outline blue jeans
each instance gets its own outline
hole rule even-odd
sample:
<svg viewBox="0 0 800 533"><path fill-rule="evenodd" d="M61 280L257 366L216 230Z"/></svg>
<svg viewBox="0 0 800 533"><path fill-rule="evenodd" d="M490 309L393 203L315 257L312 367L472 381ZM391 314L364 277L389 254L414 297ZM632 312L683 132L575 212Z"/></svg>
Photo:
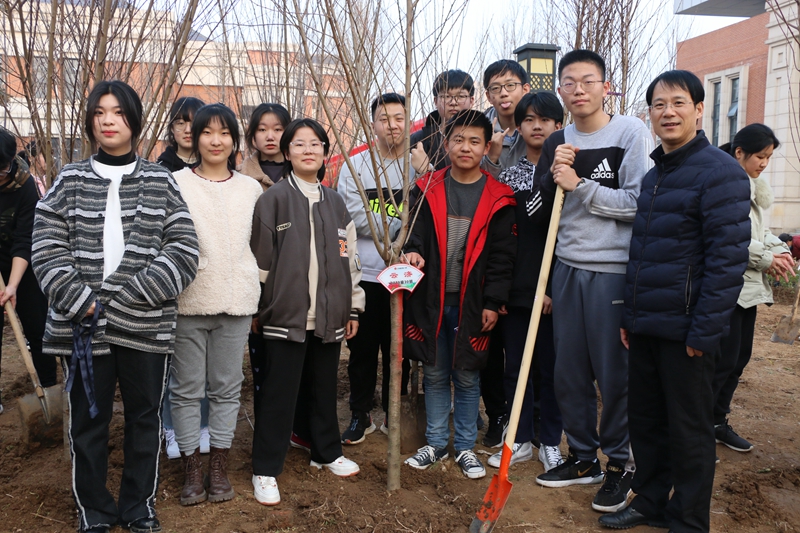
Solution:
<svg viewBox="0 0 800 533"><path fill-rule="evenodd" d="M429 445L439 448L447 447L449 439L449 416L451 404L450 388L451 378L454 388L454 412L453 419L455 431L454 446L456 452L473 449L477 436L476 420L479 412L480 390L480 372L476 370L459 370L453 368L454 347L459 317L459 308L455 306L444 306L441 329L437 341L437 352L434 365L424 367L424 375L423 380L427 418L426 438Z"/></svg>

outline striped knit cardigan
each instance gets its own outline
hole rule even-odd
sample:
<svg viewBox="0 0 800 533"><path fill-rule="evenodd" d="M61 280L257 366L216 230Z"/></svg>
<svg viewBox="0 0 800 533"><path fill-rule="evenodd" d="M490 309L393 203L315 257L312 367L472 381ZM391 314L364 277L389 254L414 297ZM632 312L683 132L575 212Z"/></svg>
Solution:
<svg viewBox="0 0 800 533"><path fill-rule="evenodd" d="M112 344L152 353L173 353L177 310L176 296L195 278L199 260L198 241L188 209L171 174L160 165L138 158L134 171L122 178L119 190L125 246L123 258L117 270L104 280L103 232L105 208L110 181L96 174L91 158L64 167L48 193L37 205L33 232L32 265L36 276L50 303L43 343L44 353L62 356L72 354L72 326L82 320L95 300L99 300L105 308L92 341L94 355L108 355Z"/></svg>

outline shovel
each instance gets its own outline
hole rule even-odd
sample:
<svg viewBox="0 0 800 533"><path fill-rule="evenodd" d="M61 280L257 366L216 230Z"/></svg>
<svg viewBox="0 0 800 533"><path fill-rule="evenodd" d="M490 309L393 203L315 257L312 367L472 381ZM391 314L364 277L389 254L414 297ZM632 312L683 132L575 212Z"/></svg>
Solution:
<svg viewBox="0 0 800 533"><path fill-rule="evenodd" d="M792 345L800 333L800 321L797 320L798 306L798 300L800 300L800 279L796 283L796 291L794 302L792 309L791 315L784 315L779 322L776 329L772 335L770 341Z"/></svg>
<svg viewBox="0 0 800 533"><path fill-rule="evenodd" d="M505 505L513 485L509 480L508 473L520 415L537 334L543 307L545 291L549 276L556 240L557 232L564 200L564 190L559 186L556 192L541 267L538 280L533 308L528 330L507 432L503 445L500 467L498 473L494 475L488 488L482 504L470 526L469 533L488 533L493 530Z"/></svg>
<svg viewBox="0 0 800 533"><path fill-rule="evenodd" d="M4 306L17 342L18 347L30 376L35 390L35 394L27 394L18 400L18 405L22 427L22 439L30 447L32 443L36 442L47 445L62 442L62 386L56 385L46 388L42 387L23 333L20 323L10 300ZM0 291L4 292L6 288L5 284L0 276Z"/></svg>

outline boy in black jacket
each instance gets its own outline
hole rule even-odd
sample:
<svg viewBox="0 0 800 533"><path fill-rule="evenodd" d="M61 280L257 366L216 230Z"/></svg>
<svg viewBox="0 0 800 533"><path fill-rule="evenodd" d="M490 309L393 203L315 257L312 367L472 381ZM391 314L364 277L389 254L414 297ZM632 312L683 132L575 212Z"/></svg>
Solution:
<svg viewBox="0 0 800 533"><path fill-rule="evenodd" d="M562 126L564 111L557 97L551 93L543 91L524 95L517 106L514 115L518 133L526 147L526 152L515 165L504 170L497 179L512 188L517 199L516 222L518 249L513 274L513 281L506 314L501 317L496 337L505 356L505 368L503 380L507 408L510 413L516 388L547 236L549 221L546 217L536 222L529 217L526 208L526 200L532 188L534 174L545 140ZM554 345L551 291L548 285L539 325L531 370L528 377L518 430L510 464L533 459L534 419L534 382L540 396L541 422L538 434L540 442L538 455L546 472L563 462L559 446L562 438L562 421L554 390L555 349ZM489 466L500 467L501 451L489 458ZM539 367L541 379L534 380L534 370Z"/></svg>
<svg viewBox="0 0 800 533"><path fill-rule="evenodd" d="M407 295L404 308L404 355L425 364L424 381L427 416L426 445L404 463L414 468L423 469L448 456L450 397L451 377L454 387L454 445L457 461L467 478L485 477L485 469L472 450L477 436L476 419L478 415L480 395L480 369L486 364L491 331L497 323L498 310L507 302L516 250L516 238L513 232L515 199L510 188L501 184L480 169L480 162L490 146L492 125L481 112L469 110L457 114L445 127L445 145L453 166L420 178L412 194L414 225L405 248L407 262L419 268L425 268L426 275L414 293Z"/></svg>

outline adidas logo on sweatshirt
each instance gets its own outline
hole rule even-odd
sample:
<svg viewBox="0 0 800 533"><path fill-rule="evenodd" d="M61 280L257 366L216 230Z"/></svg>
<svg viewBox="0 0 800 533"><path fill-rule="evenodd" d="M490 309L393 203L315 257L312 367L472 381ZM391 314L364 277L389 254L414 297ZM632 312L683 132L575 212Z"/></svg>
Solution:
<svg viewBox="0 0 800 533"><path fill-rule="evenodd" d="M608 162L607 158L604 158L600 164L595 168L591 175L591 180L614 179L615 177L615 172L611 170L611 168Z"/></svg>

